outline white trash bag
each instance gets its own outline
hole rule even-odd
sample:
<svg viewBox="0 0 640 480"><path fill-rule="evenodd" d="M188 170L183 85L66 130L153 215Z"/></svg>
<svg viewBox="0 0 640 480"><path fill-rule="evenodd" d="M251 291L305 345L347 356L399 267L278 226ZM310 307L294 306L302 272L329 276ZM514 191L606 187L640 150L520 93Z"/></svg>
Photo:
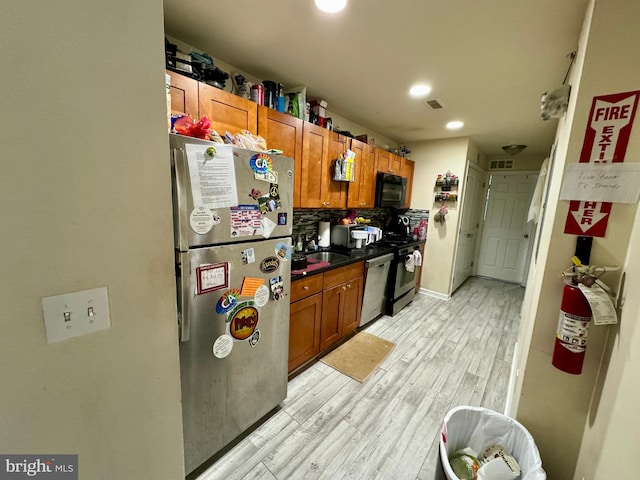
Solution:
<svg viewBox="0 0 640 480"><path fill-rule="evenodd" d="M492 445L501 445L507 449L518 463L521 469L521 474L518 480L546 480L546 474L542 467L542 462L536 445L532 436L524 426L514 419L486 408L467 406L458 406L448 411L444 419L439 445L439 464L442 468L437 470L436 479L459 480L449 464L449 458L453 453L468 447L477 452L481 452Z"/></svg>

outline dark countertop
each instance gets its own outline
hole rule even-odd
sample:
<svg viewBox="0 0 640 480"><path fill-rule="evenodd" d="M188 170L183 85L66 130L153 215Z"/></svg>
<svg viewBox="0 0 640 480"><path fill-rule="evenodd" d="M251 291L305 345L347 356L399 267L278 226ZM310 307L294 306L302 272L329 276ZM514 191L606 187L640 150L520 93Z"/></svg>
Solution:
<svg viewBox="0 0 640 480"><path fill-rule="evenodd" d="M362 249L349 249L337 247L324 248L317 251L328 251L342 254L347 256L348 258L342 261L332 263L330 266L309 271L303 274L291 274L291 281L298 280L313 275L321 273L350 264L355 262L367 260L384 255L389 253L393 253L395 249L392 247L373 244L374 245L369 245ZM306 252L310 254L315 252Z"/></svg>

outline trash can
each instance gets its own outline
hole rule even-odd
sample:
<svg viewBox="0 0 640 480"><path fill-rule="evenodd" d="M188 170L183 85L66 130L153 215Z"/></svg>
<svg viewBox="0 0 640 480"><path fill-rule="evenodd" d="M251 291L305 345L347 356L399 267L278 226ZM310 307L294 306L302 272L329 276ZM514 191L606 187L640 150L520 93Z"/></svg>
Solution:
<svg viewBox="0 0 640 480"><path fill-rule="evenodd" d="M483 407L459 406L448 411L444 419L439 444L438 466L435 480L458 480L449 463L449 456L459 450L468 447L480 453L490 446L496 444L501 445L507 449L518 463L521 469L519 480L546 480L546 474L542 467L542 462L536 445L532 436L524 426L514 419Z"/></svg>

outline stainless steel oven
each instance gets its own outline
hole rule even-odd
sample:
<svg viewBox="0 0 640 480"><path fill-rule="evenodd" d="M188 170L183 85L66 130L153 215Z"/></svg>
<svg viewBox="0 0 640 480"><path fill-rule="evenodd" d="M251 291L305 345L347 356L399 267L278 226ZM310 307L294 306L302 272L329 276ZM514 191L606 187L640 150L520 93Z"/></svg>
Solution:
<svg viewBox="0 0 640 480"><path fill-rule="evenodd" d="M398 246L393 259L391 267L391 273L393 281L390 284L390 289L388 295L387 314L392 316L396 314L413 300L415 294L416 278L416 267L412 269L408 268L415 250L419 250L420 243L411 243Z"/></svg>

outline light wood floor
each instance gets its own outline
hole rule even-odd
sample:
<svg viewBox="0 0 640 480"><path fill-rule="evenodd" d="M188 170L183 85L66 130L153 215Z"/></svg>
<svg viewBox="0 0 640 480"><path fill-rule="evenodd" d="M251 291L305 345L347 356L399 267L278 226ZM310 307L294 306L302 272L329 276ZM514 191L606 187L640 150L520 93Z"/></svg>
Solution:
<svg viewBox="0 0 640 480"><path fill-rule="evenodd" d="M290 381L283 408L201 475L198 480L247 479L278 480L338 479L433 480L436 468L439 430L446 412L456 405L477 405L503 412L514 347L519 327L519 315L524 289L519 286L482 278L470 278L447 302L418 294L413 303L394 317L383 317L368 327L366 331L397 343L396 347L367 382L362 384L319 362Z"/></svg>

